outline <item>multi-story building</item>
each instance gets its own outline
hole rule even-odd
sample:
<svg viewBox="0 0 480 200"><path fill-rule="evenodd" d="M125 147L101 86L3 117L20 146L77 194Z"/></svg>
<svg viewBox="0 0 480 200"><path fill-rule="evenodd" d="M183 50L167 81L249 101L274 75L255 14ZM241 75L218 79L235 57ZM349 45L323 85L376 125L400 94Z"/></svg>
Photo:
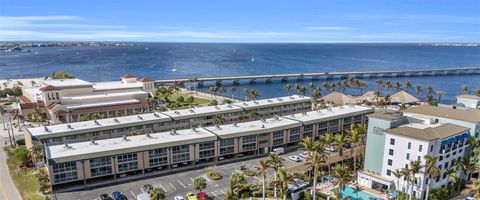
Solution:
<svg viewBox="0 0 480 200"><path fill-rule="evenodd" d="M412 193L418 198L425 198L427 180L425 176L421 173L416 174L414 181L410 182L408 187L405 178L398 179L392 174L395 170L408 167L412 161L418 160L425 166L425 155L438 157L438 166L441 170L440 177L432 181L431 188L442 187L446 187L448 179L446 171L455 166L455 162L459 161L465 154L468 149L471 132L471 128L459 125L449 122L440 122L435 118L419 118L399 112L393 113L376 113L369 115L365 160L363 171L359 172L357 180L359 184L370 188L377 189L381 191L395 188L401 191ZM409 191L412 184L414 184L413 191Z"/></svg>
<svg viewBox="0 0 480 200"><path fill-rule="evenodd" d="M138 79L134 76L128 74L121 77L121 81L111 82L99 82L93 83L78 79L50 79L42 81L41 87L27 88L23 88L23 96L19 97L21 112L25 117L36 109L40 109L46 112L50 122L54 124L79 121L82 116L94 113L102 115L104 117L109 117L119 115L130 115L143 112L148 106L144 101L150 93L155 92L154 80L147 78L142 78Z"/></svg>
<svg viewBox="0 0 480 200"><path fill-rule="evenodd" d="M58 186L67 183L78 183L82 184L94 182L98 179L107 180L117 179L136 174L148 175L166 173L172 173L177 170L210 165L214 162L218 163L231 161L240 157L244 158L265 155L273 148L295 145L305 137L317 137L324 133L324 123L327 123L327 128L340 132L346 127L343 123L352 123L348 120L360 119L353 122L364 123L367 114L373 113L374 109L360 106L346 106L314 111L306 112L290 116L278 117L246 122L195 128L156 133L98 140L60 145L45 145L48 172L54 185Z"/></svg>
<svg viewBox="0 0 480 200"><path fill-rule="evenodd" d="M58 144L87 141L91 139L103 139L128 135L142 134L144 132L157 132L168 131L172 129L186 129L199 126L212 126L217 116L223 117L226 123L245 121L247 116L250 120L257 120L250 114L255 111L258 119L272 117L275 115L284 115L294 113L306 112L311 110L311 99L308 97L293 95L295 96L260 100L223 105L199 107L194 108L151 113L88 121L60 124L42 127L29 128L25 134L25 140L28 148L32 147L35 141L51 145Z"/></svg>
<svg viewBox="0 0 480 200"><path fill-rule="evenodd" d="M470 95L461 95L457 96L457 104L460 104L467 108L480 109L480 96Z"/></svg>

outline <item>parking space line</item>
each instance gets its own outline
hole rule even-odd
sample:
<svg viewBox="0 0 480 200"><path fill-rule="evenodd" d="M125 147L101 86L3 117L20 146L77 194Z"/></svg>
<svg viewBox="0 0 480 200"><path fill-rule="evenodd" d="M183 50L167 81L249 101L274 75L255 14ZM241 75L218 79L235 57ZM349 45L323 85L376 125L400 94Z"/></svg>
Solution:
<svg viewBox="0 0 480 200"><path fill-rule="evenodd" d="M192 181L193 184L194 180L193 178L192 178L189 179Z"/></svg>
<svg viewBox="0 0 480 200"><path fill-rule="evenodd" d="M224 194L225 196L226 193L221 189L220 188L220 192Z"/></svg>
<svg viewBox="0 0 480 200"><path fill-rule="evenodd" d="M176 191L177 190L171 182L169 182L170 186Z"/></svg>
<svg viewBox="0 0 480 200"><path fill-rule="evenodd" d="M220 199L220 197L214 192L210 192L218 199Z"/></svg>
<svg viewBox="0 0 480 200"><path fill-rule="evenodd" d="M177 180L179 184L185 188L187 187L179 180Z"/></svg>
<svg viewBox="0 0 480 200"><path fill-rule="evenodd" d="M204 175L203 176L207 181L211 183L212 182L209 178Z"/></svg>
<svg viewBox="0 0 480 200"><path fill-rule="evenodd" d="M164 192L168 192L168 190L161 184L158 185L166 191Z"/></svg>
<svg viewBox="0 0 480 200"><path fill-rule="evenodd" d="M132 194L134 199L137 198L135 193L131 190L130 191Z"/></svg>

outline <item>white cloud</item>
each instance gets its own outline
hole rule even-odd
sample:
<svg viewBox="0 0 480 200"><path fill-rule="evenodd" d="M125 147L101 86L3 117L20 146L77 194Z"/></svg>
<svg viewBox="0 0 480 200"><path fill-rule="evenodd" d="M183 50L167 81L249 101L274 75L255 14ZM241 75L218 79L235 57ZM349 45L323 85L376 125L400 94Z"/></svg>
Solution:
<svg viewBox="0 0 480 200"><path fill-rule="evenodd" d="M326 30L330 31L331 29L331 31L342 30L352 30L352 28L340 26L313 26L309 27L306 27L306 29L311 30Z"/></svg>

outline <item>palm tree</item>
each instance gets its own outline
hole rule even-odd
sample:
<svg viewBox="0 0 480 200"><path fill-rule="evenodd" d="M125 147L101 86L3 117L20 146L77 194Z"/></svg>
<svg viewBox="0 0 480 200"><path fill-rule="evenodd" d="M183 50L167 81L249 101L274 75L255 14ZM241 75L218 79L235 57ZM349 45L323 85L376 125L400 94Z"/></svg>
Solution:
<svg viewBox="0 0 480 200"><path fill-rule="evenodd" d="M150 199L153 200L161 200L165 199L166 195L165 197L165 191L164 189L159 187L156 187L152 189L149 193Z"/></svg>
<svg viewBox="0 0 480 200"><path fill-rule="evenodd" d="M438 91L436 92L438 99L438 103L442 102L441 101L441 99L444 94L444 92L442 91Z"/></svg>
<svg viewBox="0 0 480 200"><path fill-rule="evenodd" d="M401 169L402 177L403 175L405 182L406 180L405 188L405 192L408 198L409 195L410 197L409 188L409 184L412 179L411 175L411 171L409 166L405 166L407 167Z"/></svg>
<svg viewBox="0 0 480 200"><path fill-rule="evenodd" d="M285 89L289 97L290 95L290 93L292 89L290 84L286 84L284 87L284 91Z"/></svg>
<svg viewBox="0 0 480 200"><path fill-rule="evenodd" d="M286 200L287 198L288 188L288 184L293 181L293 177L291 174L287 173L287 170L285 166L281 166L276 172L277 172L278 180L271 181L273 186L278 187L283 196L283 200Z"/></svg>
<svg viewBox="0 0 480 200"><path fill-rule="evenodd" d="M480 88L477 88L475 91L475 95L480 97Z"/></svg>
<svg viewBox="0 0 480 200"><path fill-rule="evenodd" d="M259 112L253 111L250 113L250 118L254 120L256 120L259 114L257 113Z"/></svg>
<svg viewBox="0 0 480 200"><path fill-rule="evenodd" d="M366 82L362 80L363 81L359 81L358 86L360 89L360 93L361 91L360 95L363 95L363 91L366 87L367 89L367 82Z"/></svg>
<svg viewBox="0 0 480 200"><path fill-rule="evenodd" d="M222 97L226 97L225 96L224 94L226 93L225 87L224 89L224 86L221 86L219 87L218 88L218 89Z"/></svg>
<svg viewBox="0 0 480 200"><path fill-rule="evenodd" d="M341 133L340 134L336 134L334 138L334 143L338 151L340 156L342 159L342 165L344 162L344 149L345 144L349 143L348 140L348 139L345 134Z"/></svg>
<svg viewBox="0 0 480 200"><path fill-rule="evenodd" d="M201 192L205 189L207 185L206 180L204 177L200 176L199 176L195 178L194 178L192 182L192 186L194 190Z"/></svg>
<svg viewBox="0 0 480 200"><path fill-rule="evenodd" d="M258 171L261 175L262 173L262 199L265 200L266 181L266 175L268 172L270 168L270 166L268 162L268 160L262 159L263 160L259 160L259 165L255 166L257 173Z"/></svg>
<svg viewBox="0 0 480 200"><path fill-rule="evenodd" d="M433 181L434 180L438 178L440 174L440 170L437 166L437 163L438 157L431 156L429 155L424 156L424 157L426 161L425 167L424 176L427 177L427 181L426 182L427 186L425 199L428 200L431 184Z"/></svg>
<svg viewBox="0 0 480 200"><path fill-rule="evenodd" d="M357 159L356 151L356 147L361 140L361 134L358 130L358 127L356 126L352 123L350 126L349 130L347 132L349 133L348 142L349 143L351 144L351 148L353 148L353 169L355 177L355 178L357 177L356 168L357 163L356 159ZM351 151L352 153L352 150Z"/></svg>
<svg viewBox="0 0 480 200"><path fill-rule="evenodd" d="M449 179L450 180L452 181L451 190L450 194L451 196L454 192L455 191L454 186L457 184L461 185L461 178L459 177L458 176L457 172L455 168L450 168L451 170L452 171L448 170L447 171Z"/></svg>
<svg viewBox="0 0 480 200"><path fill-rule="evenodd" d="M326 146L329 147L333 146L334 145L335 137L334 135L330 133L327 133L322 136L321 135L321 139ZM330 166L331 165L330 160L330 156L327 157L328 168L328 172L330 175L331 171Z"/></svg>
<svg viewBox="0 0 480 200"><path fill-rule="evenodd" d="M283 158L278 155L274 154L270 154L268 160L268 162L271 168L276 172L278 172L279 168L283 166L285 161L284 158ZM275 185L274 192L274 197L277 198L277 188ZM277 173L274 173L274 180L277 180Z"/></svg>
<svg viewBox="0 0 480 200"><path fill-rule="evenodd" d="M330 88L330 86L328 82L325 82L322 86L325 92L328 92Z"/></svg>
<svg viewBox="0 0 480 200"><path fill-rule="evenodd" d="M416 92L415 93L418 98L419 95L421 91L422 93L422 89L423 90L421 85L419 84L415 84L415 90Z"/></svg>
<svg viewBox="0 0 480 200"><path fill-rule="evenodd" d="M209 88L210 89L210 93L216 100L217 90L218 92L218 87L217 86L214 86Z"/></svg>
<svg viewBox="0 0 480 200"><path fill-rule="evenodd" d="M407 93L409 92L409 89L413 89L412 86L411 82L408 80L406 80L404 84L404 88Z"/></svg>
<svg viewBox="0 0 480 200"><path fill-rule="evenodd" d="M399 82L395 82L393 85L393 86L395 89L397 93L401 88L401 84Z"/></svg>
<svg viewBox="0 0 480 200"><path fill-rule="evenodd" d="M0 106L0 116L2 119L2 121L4 129L5 131L7 129L5 123L4 116L6 112L3 106L1 104Z"/></svg>
<svg viewBox="0 0 480 200"><path fill-rule="evenodd" d="M217 126L224 124L225 120L225 118L221 115L216 115L214 120L214 124Z"/></svg>
<svg viewBox="0 0 480 200"><path fill-rule="evenodd" d="M306 87L302 85L299 89L299 92L302 93L303 96L305 96L307 92L307 91Z"/></svg>
<svg viewBox="0 0 480 200"><path fill-rule="evenodd" d="M384 85L385 87L385 88L390 95L390 89L393 87L391 81L389 80L387 80Z"/></svg>
<svg viewBox="0 0 480 200"><path fill-rule="evenodd" d="M402 171L400 169L396 169L396 170L392 172L392 173L397 180L396 189L396 191L401 191L399 190L400 188L399 179L400 181L400 179L403 175Z"/></svg>
<svg viewBox="0 0 480 200"><path fill-rule="evenodd" d="M416 180L416 178L415 178L417 174L423 173L422 170L423 166L421 165L421 161L417 160L410 162L410 171L413 180ZM413 194L413 188L415 184L415 181L413 181L413 183L411 185L411 189L412 195L411 193L410 199L412 198Z"/></svg>
<svg viewBox="0 0 480 200"><path fill-rule="evenodd" d="M256 98L257 100L259 96L260 98L260 92L259 94L258 90L254 89L253 90L252 89L250 93L252 100L253 98L254 103L256 100Z"/></svg>
<svg viewBox="0 0 480 200"><path fill-rule="evenodd" d="M316 88L313 82L311 82L313 81L309 82L309 87L311 92L312 91L316 89Z"/></svg>
<svg viewBox="0 0 480 200"><path fill-rule="evenodd" d="M238 171L234 171L236 172L233 172L230 178L230 186L229 191L226 196L226 199L230 199L234 200L239 199L239 195L247 184L247 182L243 173L244 172Z"/></svg>
<svg viewBox="0 0 480 200"><path fill-rule="evenodd" d="M379 92L380 88L384 86L384 81L382 79L378 79L377 81L376 79L377 89Z"/></svg>
<svg viewBox="0 0 480 200"><path fill-rule="evenodd" d="M231 86L230 91L232 95L232 99L235 99L235 93L237 90L237 88L236 87L232 87Z"/></svg>
<svg viewBox="0 0 480 200"><path fill-rule="evenodd" d="M337 189L336 189L339 193L344 190L346 185L352 178L350 172L350 168L349 170L348 166L340 164L335 164L337 165L333 168L332 177L336 179L335 180L334 182Z"/></svg>
<svg viewBox="0 0 480 200"><path fill-rule="evenodd" d="M461 89L461 93L465 95L469 93L468 87L466 85L462 85Z"/></svg>
<svg viewBox="0 0 480 200"><path fill-rule="evenodd" d="M249 98L251 93L250 94L250 90L246 88L244 88L243 91L244 97L245 95L245 99L247 102Z"/></svg>
<svg viewBox="0 0 480 200"><path fill-rule="evenodd" d="M318 171L323 163L325 163L325 161L327 157L327 155L324 149L323 143L319 142L314 142L312 138L310 137L306 137L302 142L303 148L309 152L309 155L305 163L305 165L309 167L313 172L313 199L316 199L316 187L317 183Z"/></svg>

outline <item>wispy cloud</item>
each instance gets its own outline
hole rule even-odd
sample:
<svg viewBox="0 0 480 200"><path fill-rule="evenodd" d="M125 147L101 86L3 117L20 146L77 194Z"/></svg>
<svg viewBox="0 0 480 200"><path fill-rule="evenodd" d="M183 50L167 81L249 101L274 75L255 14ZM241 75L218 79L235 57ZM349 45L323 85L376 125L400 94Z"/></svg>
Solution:
<svg viewBox="0 0 480 200"><path fill-rule="evenodd" d="M80 23L83 18L76 16L67 16L59 15L57 16L18 16L14 17L8 16L0 16L0 29L15 29L19 30L26 29L30 30L34 29L49 28L78 29L99 29L122 28L127 28L127 26L109 25L87 24ZM62 21L63 23L57 23ZM69 22L65 24L64 22Z"/></svg>
<svg viewBox="0 0 480 200"><path fill-rule="evenodd" d="M311 30L325 30L330 31L347 30L351 30L353 29L349 27L337 26L309 26L311 27L307 27L304 29Z"/></svg>

